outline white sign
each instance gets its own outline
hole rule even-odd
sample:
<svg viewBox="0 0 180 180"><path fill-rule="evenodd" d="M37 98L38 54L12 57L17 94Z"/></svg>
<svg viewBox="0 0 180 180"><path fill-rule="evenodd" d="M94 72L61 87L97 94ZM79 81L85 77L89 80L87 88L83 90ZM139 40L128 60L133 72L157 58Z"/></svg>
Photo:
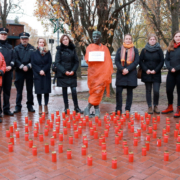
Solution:
<svg viewBox="0 0 180 180"><path fill-rule="evenodd" d="M89 52L89 62L104 62L104 51L91 51L93 52Z"/></svg>

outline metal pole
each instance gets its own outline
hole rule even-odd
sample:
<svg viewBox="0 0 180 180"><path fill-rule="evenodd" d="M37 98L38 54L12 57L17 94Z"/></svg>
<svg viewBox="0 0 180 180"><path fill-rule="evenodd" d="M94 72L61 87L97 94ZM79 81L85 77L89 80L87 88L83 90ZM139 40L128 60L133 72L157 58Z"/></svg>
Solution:
<svg viewBox="0 0 180 180"><path fill-rule="evenodd" d="M57 33L57 44L59 47L59 18L57 21L57 30L58 28Z"/></svg>

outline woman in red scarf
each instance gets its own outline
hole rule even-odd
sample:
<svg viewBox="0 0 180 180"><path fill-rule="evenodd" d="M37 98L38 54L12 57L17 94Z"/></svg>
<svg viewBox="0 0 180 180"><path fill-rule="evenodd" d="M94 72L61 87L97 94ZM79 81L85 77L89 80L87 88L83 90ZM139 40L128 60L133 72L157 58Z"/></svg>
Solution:
<svg viewBox="0 0 180 180"><path fill-rule="evenodd" d="M180 31L176 31L173 37L173 38L169 44L165 59L165 62L167 67L169 71L167 76L166 85L166 90L168 101L168 107L163 112L162 110L162 114L167 114L173 112L173 92L176 85L177 87L177 92L178 96L177 109L176 114L175 112L174 117L180 117Z"/></svg>
<svg viewBox="0 0 180 180"><path fill-rule="evenodd" d="M125 110L126 110L130 111L133 97L133 90L136 86L137 88L137 73L136 66L138 65L139 61L139 55L138 51L134 46L133 42L132 41L132 37L130 34L126 34L124 38L124 42L122 46L118 49L116 54L115 61L117 67L116 82L116 113L119 109L122 113L122 93L123 89L127 89L127 97Z"/></svg>

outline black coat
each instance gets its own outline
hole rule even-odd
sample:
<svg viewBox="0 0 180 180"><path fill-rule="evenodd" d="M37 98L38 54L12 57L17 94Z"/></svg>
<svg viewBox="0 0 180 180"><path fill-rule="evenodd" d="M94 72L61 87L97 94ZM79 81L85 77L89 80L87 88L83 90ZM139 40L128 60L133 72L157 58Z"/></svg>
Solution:
<svg viewBox="0 0 180 180"><path fill-rule="evenodd" d="M126 62L127 60L127 54L126 52L125 61L125 66L123 67L121 64L120 56L121 52L121 48L120 47L117 51L115 59L115 63L117 67L116 80L116 86L123 86L128 87L126 86L135 87L133 88L137 87L137 73L136 66L138 65L139 61L139 54L137 49L135 48L134 47L135 54L135 58L133 62L129 65L128 66ZM127 70L128 68L129 73L125 75L122 75L122 72L125 67Z"/></svg>
<svg viewBox="0 0 180 180"><path fill-rule="evenodd" d="M156 82L161 83L161 70L163 66L164 62L164 57L163 52L161 48L158 50L154 52L150 52L144 48L145 49L142 49L140 56L140 65L142 69L142 76L141 78L142 82ZM148 74L145 72L149 69L150 70L155 70L156 74Z"/></svg>
<svg viewBox="0 0 180 180"><path fill-rule="evenodd" d="M44 94L51 93L51 77L50 70L52 62L52 60L51 55L49 51L43 56L40 54L39 50L36 50L31 56L31 61L34 78L35 92L37 94ZM42 69L45 73L45 76L41 76L39 73Z"/></svg>
<svg viewBox="0 0 180 180"><path fill-rule="evenodd" d="M6 66L11 66L12 68L15 64L15 56L14 51L12 47L12 45L11 45L6 41L0 41L0 51L4 57L6 64Z"/></svg>
<svg viewBox="0 0 180 180"><path fill-rule="evenodd" d="M57 50L55 60L55 65L57 68L57 86L62 87L77 87L77 77L76 72L78 68L79 64L79 61L76 52L75 47L71 42L68 47L62 44L59 46L57 46ZM71 76L67 76L65 75L66 71L70 71L69 72L73 71L74 73L75 74Z"/></svg>
<svg viewBox="0 0 180 180"><path fill-rule="evenodd" d="M23 66L27 66L29 70L32 68L31 61L31 54L36 51L34 47L35 46L33 46L30 44L29 43L26 47L21 44L18 45L14 48L16 60L16 68L17 66L16 70L19 71L17 70L22 70Z"/></svg>
<svg viewBox="0 0 180 180"><path fill-rule="evenodd" d="M174 48L174 51L170 51L170 52L167 51L165 59L166 66L170 72L172 68L175 68L176 71L180 71L180 45L178 48Z"/></svg>

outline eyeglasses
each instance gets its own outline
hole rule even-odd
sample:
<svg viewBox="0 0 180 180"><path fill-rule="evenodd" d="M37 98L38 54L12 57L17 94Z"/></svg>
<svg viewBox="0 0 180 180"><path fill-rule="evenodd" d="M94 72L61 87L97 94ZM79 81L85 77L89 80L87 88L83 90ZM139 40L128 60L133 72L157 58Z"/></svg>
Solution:
<svg viewBox="0 0 180 180"><path fill-rule="evenodd" d="M7 36L7 34L0 33L2 34L0 35Z"/></svg>

